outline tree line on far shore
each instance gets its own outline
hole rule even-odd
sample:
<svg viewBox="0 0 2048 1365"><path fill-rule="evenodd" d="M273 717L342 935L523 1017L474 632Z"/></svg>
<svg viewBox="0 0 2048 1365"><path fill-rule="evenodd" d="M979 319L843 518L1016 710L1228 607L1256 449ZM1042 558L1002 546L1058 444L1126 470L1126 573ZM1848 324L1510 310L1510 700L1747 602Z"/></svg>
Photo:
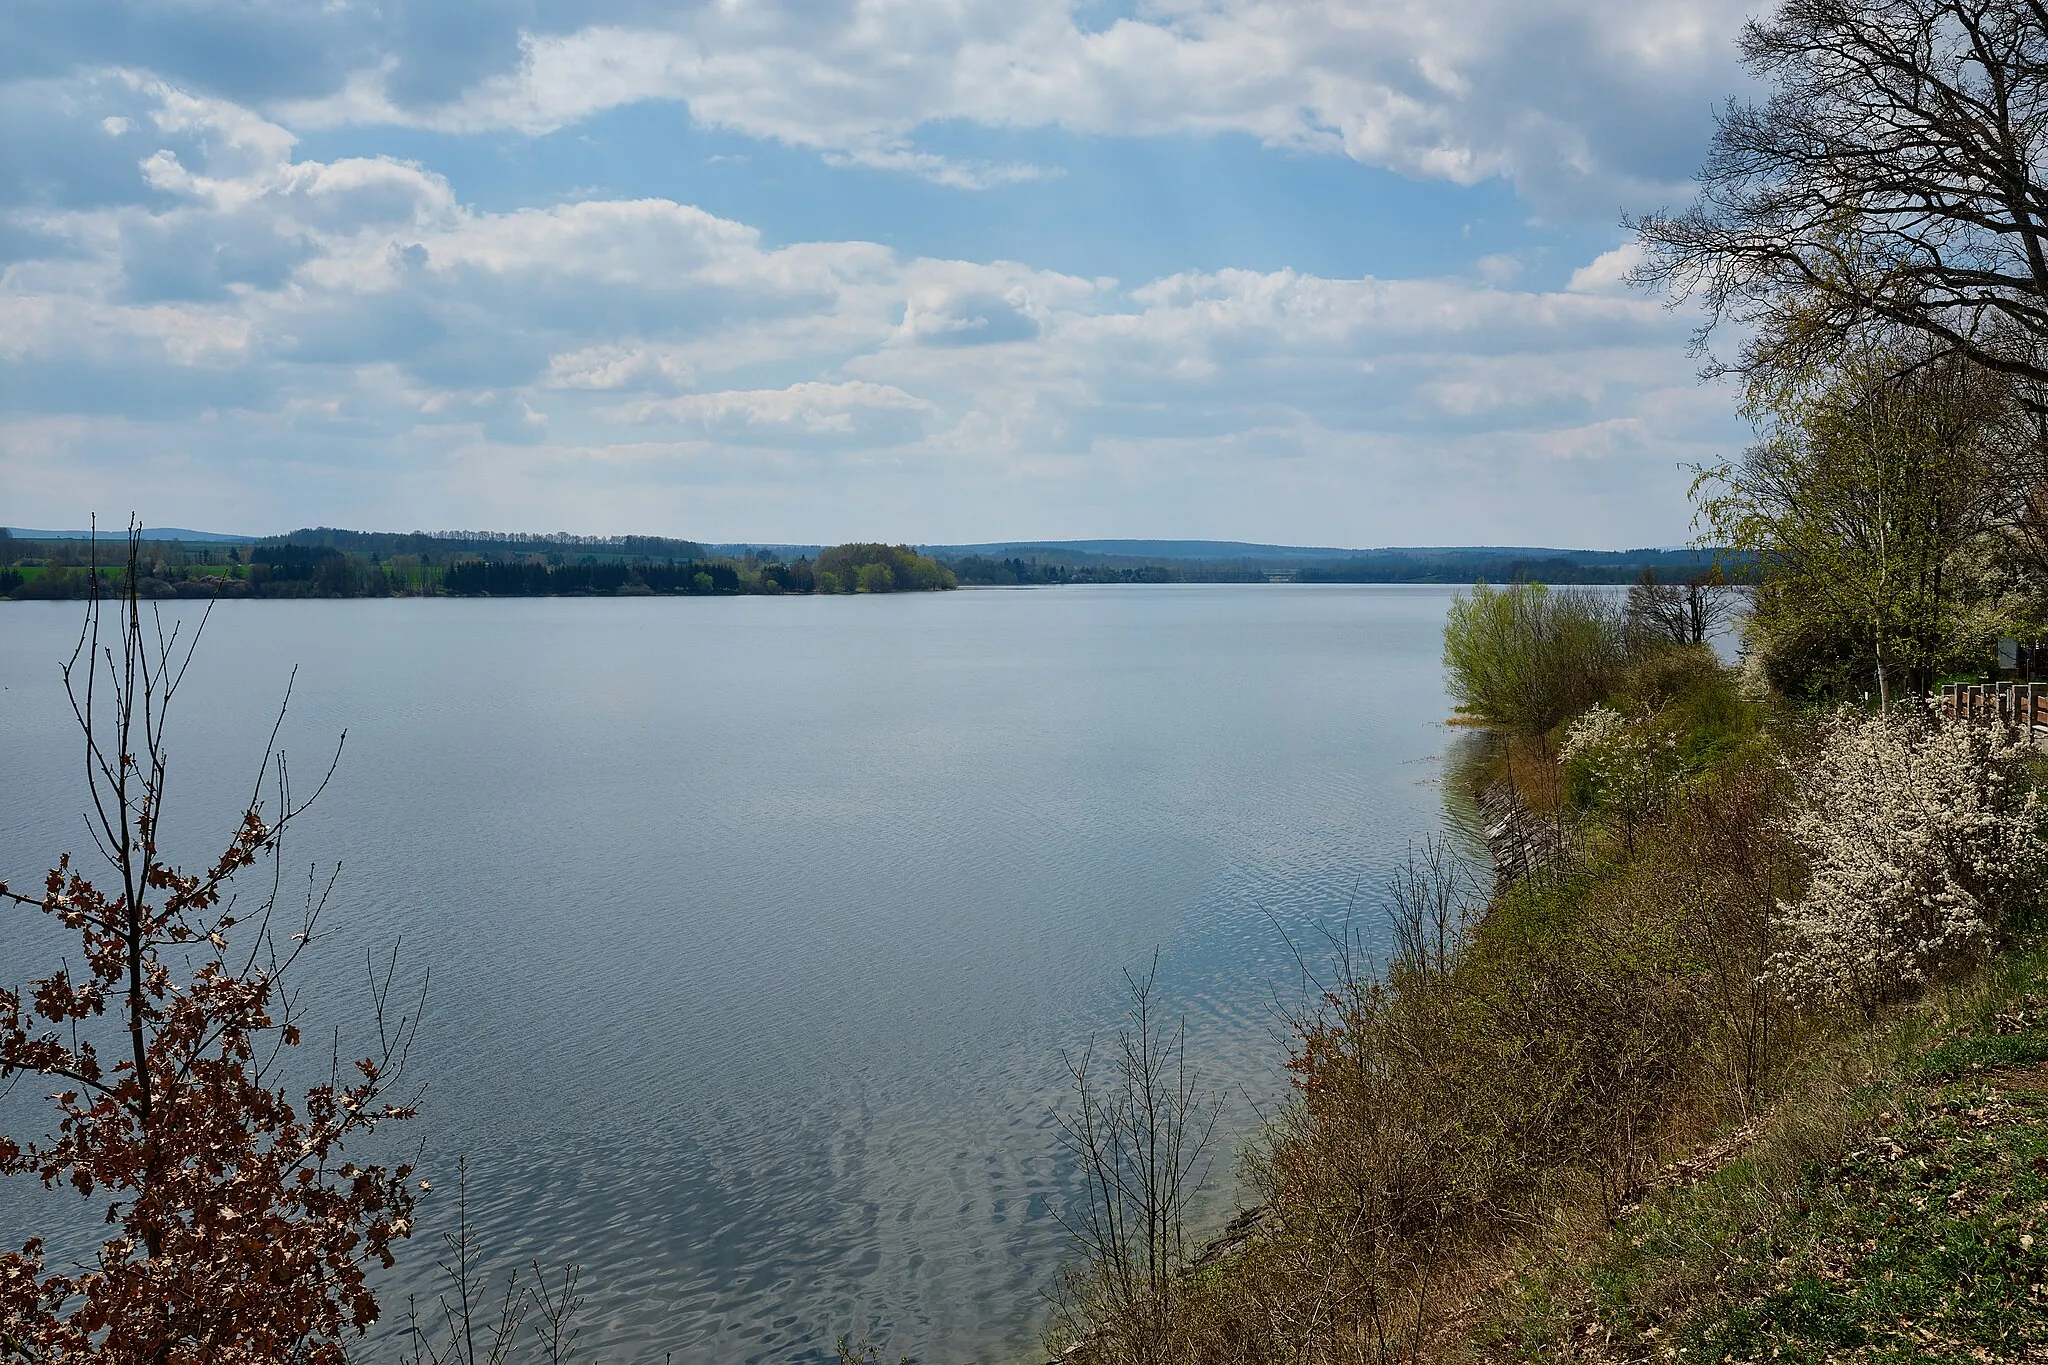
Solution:
<svg viewBox="0 0 2048 1365"><path fill-rule="evenodd" d="M1060 545L1013 548L1003 553L867 543L813 550L796 547L707 547L695 541L643 536L585 537L484 532L382 533L319 527L261 540L144 540L142 594L151 598L521 595L761 594L923 590L954 585L973 587L1297 582L1325 584L1519 582L1628 584L1648 569L1667 581L1687 581L1715 568L1738 580L1754 571L1754 555L1716 550L1645 549L1609 552L1520 549L1385 549L1338 556L1284 549L1224 558L1101 552ZM94 550L84 539L10 538L0 527L0 598L77 600L87 593Z"/></svg>
<svg viewBox="0 0 2048 1365"><path fill-rule="evenodd" d="M340 598L410 596L602 596L884 593L951 589L958 581L950 568L903 545L855 542L786 561L769 552L713 557L691 542L655 542L650 538L558 543L507 540L502 550L478 532L452 541L451 551L436 551L437 537L324 532L247 545L144 541L135 559L138 593L145 598ZM109 564L88 540L16 540L0 529L0 598L82 601L91 595L96 577L101 595L120 593L129 569L126 557ZM644 552L649 548L685 548L695 554L657 557Z"/></svg>

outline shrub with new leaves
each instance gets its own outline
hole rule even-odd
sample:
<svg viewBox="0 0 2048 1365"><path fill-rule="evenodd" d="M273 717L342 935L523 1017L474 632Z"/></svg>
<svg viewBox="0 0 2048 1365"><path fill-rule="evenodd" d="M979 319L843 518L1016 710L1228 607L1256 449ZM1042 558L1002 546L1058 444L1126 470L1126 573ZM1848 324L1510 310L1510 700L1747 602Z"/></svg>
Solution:
<svg viewBox="0 0 2048 1365"><path fill-rule="evenodd" d="M1772 973L1797 996L1818 1003L1853 1003L1869 1009L1947 968L1982 959L1992 950L2005 923L2037 902L2048 859L2040 802L2026 769L2027 746L2000 726L1945 721L1931 715L1863 714L1843 709L1824 721L1818 741L1793 771L1797 794L1787 831L1807 861L1810 875L1802 898L1779 908Z"/></svg>
<svg viewBox="0 0 2048 1365"><path fill-rule="evenodd" d="M1454 599L1445 622L1443 658L1448 689L1462 710L1491 724L1538 737L1606 694L1626 654L1620 613L1612 599L1581 588L1550 589L1541 584L1519 583L1496 589L1481 582Z"/></svg>
<svg viewBox="0 0 2048 1365"><path fill-rule="evenodd" d="M224 851L200 872L177 869L160 848L166 785L165 716L189 656L161 626L146 636L135 590L137 538L131 534L125 610L106 641L97 591L65 679L84 738L94 834L108 873L96 882L65 855L33 891L0 885L0 907L38 912L75 937L81 954L19 990L0 989L0 1090L25 1076L52 1088L47 1134L0 1138L0 1173L104 1202L105 1240L83 1264L50 1255L45 1239L11 1227L0 1253L0 1359L202 1365L285 1361L341 1365L345 1343L378 1315L366 1269L392 1263L391 1244L409 1234L414 1204L407 1168L356 1164L345 1151L377 1125L412 1113L386 1099L418 1018L385 1015L389 973L371 978L377 1042L349 1065L337 1045L306 1090L286 1089L279 1074L302 1041L286 974L315 933L320 893L294 912L281 905L274 877L247 903L236 901L237 879L277 859L281 837L307 803L294 800L281 754L265 756L276 804L253 797L239 813Z"/></svg>

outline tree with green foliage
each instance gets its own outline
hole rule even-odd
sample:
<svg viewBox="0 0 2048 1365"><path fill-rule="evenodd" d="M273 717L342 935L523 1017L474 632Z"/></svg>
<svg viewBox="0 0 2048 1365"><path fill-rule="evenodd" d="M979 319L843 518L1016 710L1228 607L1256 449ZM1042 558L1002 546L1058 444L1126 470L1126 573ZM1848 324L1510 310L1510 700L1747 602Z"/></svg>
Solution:
<svg viewBox="0 0 2048 1365"><path fill-rule="evenodd" d="M1482 582L1454 599L1445 626L1443 656L1450 690L1462 709L1494 725L1540 737L1604 697L1625 658L1625 639L1620 612L1610 597L1582 589L1551 589L1539 584L1519 583L1496 589Z"/></svg>
<svg viewBox="0 0 2048 1365"><path fill-rule="evenodd" d="M1988 635L1981 580L2002 577L2015 598L2039 597L2048 575L2048 243L2043 231L2048 185L2048 9L2032 0L1782 0L1743 28L1740 51L1766 97L1724 108L1690 208L1634 221L1645 256L1636 281L1705 304L1701 346L1722 322L1735 322L1740 345L1709 368L1742 375L1765 439L1739 462L1707 472L1704 522L1737 545L1763 546L1773 559L1760 589L1752 639L1767 647L1772 678L1798 695L1823 696L1873 687L1883 701L1970 659Z"/></svg>
<svg viewBox="0 0 2048 1365"><path fill-rule="evenodd" d="M872 592L943 590L957 586L952 571L905 545L892 546L876 543L851 543L835 546L821 552L814 567L819 591Z"/></svg>
<svg viewBox="0 0 2048 1365"><path fill-rule="evenodd" d="M1968 661L1989 642L1972 575L1978 554L2003 520L2005 496L1999 467L2015 413L2007 380L1970 362L1900 336L1888 344L1859 346L1819 373L1753 378L1746 410L1763 436L1739 461L1700 471L1695 487L1702 522L1719 542L1758 555L1763 573L1749 634L1777 685L1794 695L1841 695L1869 679L1884 706L1902 689L1925 692L1942 671Z"/></svg>

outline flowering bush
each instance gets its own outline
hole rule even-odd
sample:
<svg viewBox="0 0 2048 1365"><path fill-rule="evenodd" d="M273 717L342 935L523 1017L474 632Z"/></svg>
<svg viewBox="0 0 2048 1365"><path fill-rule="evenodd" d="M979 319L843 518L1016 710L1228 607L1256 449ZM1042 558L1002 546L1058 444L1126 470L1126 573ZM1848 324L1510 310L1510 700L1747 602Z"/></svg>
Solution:
<svg viewBox="0 0 2048 1365"><path fill-rule="evenodd" d="M1738 690L1743 699L1753 704L1761 705L1769 703L1776 694L1768 666L1769 660L1763 648L1746 648L1742 651L1737 668Z"/></svg>
<svg viewBox="0 0 2048 1365"><path fill-rule="evenodd" d="M1874 1006L1945 967L1986 957L2006 919L2039 899L2039 878L2048 867L2039 800L2025 768L2026 745L1997 725L1972 725L1929 717L1867 716L1844 710L1826 720L1816 749L1794 772L1797 793L1787 831L1810 865L1807 889L1798 902L1780 905L1772 974L1806 1000Z"/></svg>
<svg viewBox="0 0 2048 1365"><path fill-rule="evenodd" d="M1629 719L1610 707L1597 704L1570 724L1559 753L1575 800L1617 816L1630 831L1661 804L1678 777L1682 765L1675 736L1645 721Z"/></svg>

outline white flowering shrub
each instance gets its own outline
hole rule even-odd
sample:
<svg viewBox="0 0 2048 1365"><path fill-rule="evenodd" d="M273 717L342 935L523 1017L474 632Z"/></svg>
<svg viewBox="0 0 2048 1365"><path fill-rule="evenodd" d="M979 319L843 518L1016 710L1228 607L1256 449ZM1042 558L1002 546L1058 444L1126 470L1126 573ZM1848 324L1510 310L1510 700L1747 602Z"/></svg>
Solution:
<svg viewBox="0 0 2048 1365"><path fill-rule="evenodd" d="M1627 723L1621 713L1603 704L1597 704L1569 723L1559 756L1561 761L1569 763L1601 746Z"/></svg>
<svg viewBox="0 0 2048 1365"><path fill-rule="evenodd" d="M2048 858L2039 800L2025 767L2027 745L1995 725L1946 722L1934 717L1870 716L1844 710L1826 720L1818 745L1793 771L1796 792L1787 832L1808 863L1809 881L1799 901L1780 905L1771 973L1797 996L1819 1003L1858 1003L1866 1008L1919 984L1942 968L1981 959L1991 951L2005 919L2037 901Z"/></svg>
<svg viewBox="0 0 2048 1365"><path fill-rule="evenodd" d="M1754 704L1766 704L1775 697L1775 689L1771 680L1764 650L1760 648L1743 648L1737 670L1739 696Z"/></svg>
<svg viewBox="0 0 2048 1365"><path fill-rule="evenodd" d="M1634 720L1605 705L1596 705L1569 724L1559 754L1574 795L1585 803L1619 817L1630 831L1662 803L1683 770L1675 736L1647 721Z"/></svg>

